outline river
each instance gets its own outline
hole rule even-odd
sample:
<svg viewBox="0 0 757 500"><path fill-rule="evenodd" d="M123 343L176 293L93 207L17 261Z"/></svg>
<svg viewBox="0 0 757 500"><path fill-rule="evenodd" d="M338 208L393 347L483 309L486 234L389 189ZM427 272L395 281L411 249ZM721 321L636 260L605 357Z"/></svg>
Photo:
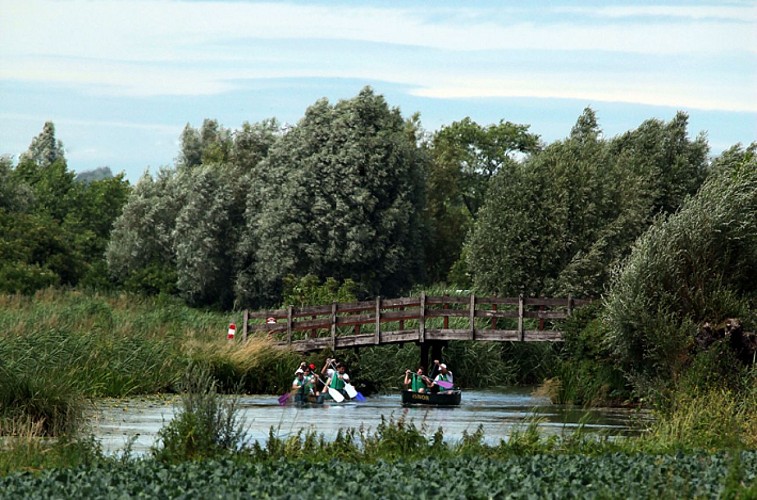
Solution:
<svg viewBox="0 0 757 500"><path fill-rule="evenodd" d="M589 410L562 405L551 404L548 398L532 395L532 388L508 388L495 390L464 391L461 406L448 408L434 407L401 407L399 394L379 395L366 398L366 402L351 402L339 405L331 404L309 407L300 407L293 405L280 406L275 395L251 395L239 396L240 416L244 421L251 441L265 442L272 426L278 436L284 438L303 430L314 430L328 439L334 439L339 429L363 427L372 432L383 417L397 419L401 417L432 434L441 426L446 440L455 441L460 439L465 431L471 433L482 425L486 442L493 444L507 438L516 429L524 429L530 422L536 422L541 433L547 435L571 432L581 426L588 432L601 432L612 437L637 433L638 423L649 419L633 410L612 408L594 408ZM93 431L106 453L119 453L131 440L131 451L136 454L146 453L155 442L158 430L173 418L178 397L106 400L100 401L92 418Z"/></svg>

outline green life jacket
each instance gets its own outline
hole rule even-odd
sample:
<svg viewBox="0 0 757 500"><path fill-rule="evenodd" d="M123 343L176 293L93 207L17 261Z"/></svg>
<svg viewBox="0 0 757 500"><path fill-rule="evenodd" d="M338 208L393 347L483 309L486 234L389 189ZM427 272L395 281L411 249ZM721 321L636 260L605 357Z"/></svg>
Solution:
<svg viewBox="0 0 757 500"><path fill-rule="evenodd" d="M415 392L419 392L420 389L425 388L425 385L423 381L421 376L420 376L413 372L412 377L411 386L411 390Z"/></svg>
<svg viewBox="0 0 757 500"><path fill-rule="evenodd" d="M344 381L338 377L339 373L335 371L331 378L331 380L330 387L335 389L340 390L344 389L345 385Z"/></svg>
<svg viewBox="0 0 757 500"><path fill-rule="evenodd" d="M449 382L449 374L445 375L440 373L437 377L439 381L442 381ZM447 389L441 386L437 386L439 387L439 392L442 392L447 390L451 390L452 389Z"/></svg>

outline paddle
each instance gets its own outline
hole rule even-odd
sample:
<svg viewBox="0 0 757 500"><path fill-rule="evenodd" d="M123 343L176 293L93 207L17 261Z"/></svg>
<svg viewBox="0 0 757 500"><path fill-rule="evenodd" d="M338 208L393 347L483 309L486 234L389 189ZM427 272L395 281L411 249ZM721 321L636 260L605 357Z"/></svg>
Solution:
<svg viewBox="0 0 757 500"><path fill-rule="evenodd" d="M454 384L451 382L440 380L439 381L435 381L435 383L441 387L446 389L450 389L453 388Z"/></svg>
<svg viewBox="0 0 757 500"><path fill-rule="evenodd" d="M279 397L278 400L279 405L283 406L286 405L292 393L291 392L287 392Z"/></svg>
<svg viewBox="0 0 757 500"><path fill-rule="evenodd" d="M363 402L367 399L351 384L345 381L345 389L350 399L354 399L359 402ZM334 375L332 376L337 376L337 372L336 367L332 361L330 365L334 370ZM329 392L331 395L331 388Z"/></svg>
<svg viewBox="0 0 757 500"><path fill-rule="evenodd" d="M324 384L324 386L328 391L329 395L337 402L341 402L345 399L343 395L338 390L333 388L329 386L319 377L317 377L319 381Z"/></svg>
<svg viewBox="0 0 757 500"><path fill-rule="evenodd" d="M362 402L366 400L364 396L358 391L355 388L352 384L346 383L345 384L345 390L350 398L360 402Z"/></svg>

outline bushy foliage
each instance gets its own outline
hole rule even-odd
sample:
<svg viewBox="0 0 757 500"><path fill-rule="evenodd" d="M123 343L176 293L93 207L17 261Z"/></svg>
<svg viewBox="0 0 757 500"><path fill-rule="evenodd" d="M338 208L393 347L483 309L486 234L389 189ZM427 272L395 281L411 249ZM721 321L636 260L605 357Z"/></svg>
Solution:
<svg viewBox="0 0 757 500"><path fill-rule="evenodd" d="M634 239L644 231L656 214L675 211L686 196L694 193L704 178L707 164L707 146L702 136L691 142L686 136L687 116L679 113L669 124L650 119L635 130L611 140L602 139L593 110L586 109L567 139L553 143L524 163L502 169L493 179L473 232L467 244L468 268L473 275L475 289L484 292L497 292L501 294L599 296L607 283L611 267L626 256Z"/></svg>
<svg viewBox="0 0 757 500"><path fill-rule="evenodd" d="M180 382L181 402L175 417L158 432L158 443L152 450L153 455L157 460L165 462L176 462L214 457L236 451L241 448L246 436L244 422L240 420L237 396L223 397L217 393L215 382L208 370L198 365L189 365L185 378Z"/></svg>
<svg viewBox="0 0 757 500"><path fill-rule="evenodd" d="M730 317L742 318L746 326L754 325L754 305L757 298L757 282L753 279L757 272L757 164L753 155L746 154L734 167L721 169L708 179L696 196L690 199L680 211L666 219L658 218L655 223L635 244L631 255L613 278L611 291L607 298L605 319L609 328L607 341L621 368L636 381L636 386L657 387L668 385L689 362L697 327L705 322L716 324Z"/></svg>
<svg viewBox="0 0 757 500"><path fill-rule="evenodd" d="M467 118L441 128L425 145L429 159L427 166L425 216L428 227L428 237L424 240L427 280L431 282L449 279L463 284L459 272L454 279L448 275L455 265L459 267L464 239L470 230L479 210L487 196L490 180L496 173L519 160L515 156L537 152L540 147L538 135L530 133L527 125L517 125L503 120L496 124L482 126Z"/></svg>
<svg viewBox="0 0 757 500"><path fill-rule="evenodd" d="M332 105L323 99L308 108L304 117L271 148L261 167L262 182L259 197L249 201L246 237L254 241L244 244L255 251L254 269L241 275L237 282L238 293L244 303L270 301L281 294L283 278L288 275L302 276L313 274L321 278L332 277L339 281L350 278L370 293L392 295L409 286L419 274L422 266L420 209L422 200L421 172L417 147L409 137L399 110L389 108L383 97L366 88L355 98Z"/></svg>
<svg viewBox="0 0 757 500"><path fill-rule="evenodd" d="M53 124L48 122L39 136L35 138L16 166L7 158L0 159L0 291L29 293L53 285L106 288L110 285L106 278L103 254L115 218L119 215L130 188L123 175L113 178L85 183L74 181L74 173L68 170L62 145L56 138Z"/></svg>
<svg viewBox="0 0 757 500"><path fill-rule="evenodd" d="M290 275L286 276L283 281L283 296L282 305L292 305L296 307L301 307L330 304L334 302L341 303L353 302L357 301L358 285L349 278L340 284L336 279L329 277L322 284L317 276L310 274L300 278Z"/></svg>

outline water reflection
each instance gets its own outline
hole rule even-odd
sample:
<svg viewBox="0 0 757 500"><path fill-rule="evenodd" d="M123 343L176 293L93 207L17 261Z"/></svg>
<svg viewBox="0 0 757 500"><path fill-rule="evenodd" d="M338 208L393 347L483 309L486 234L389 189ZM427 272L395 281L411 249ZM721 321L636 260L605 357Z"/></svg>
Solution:
<svg viewBox="0 0 757 500"><path fill-rule="evenodd" d="M314 431L332 440L340 429L351 427L373 431L383 417L396 419L400 416L431 433L441 427L447 440L458 441L465 431L471 433L482 425L486 442L493 444L506 439L516 429L523 429L531 422L536 421L541 432L546 435L569 432L581 425L588 431L600 431L610 436L624 435L635 432L639 419L645 419L635 411L621 409L597 409L587 410L550 404L549 399L532 395L529 388L482 391L464 391L462 406L451 408L421 407L402 408L399 394L374 396L361 403L329 404L311 407L279 406L275 396L267 395L242 396L240 400L242 417L249 428L248 433L251 440L263 443L267 440L270 428L274 428L277 435L284 438L302 431ZM101 402L93 422L94 433L108 453L119 452L131 438L133 452L144 453L154 444L158 430L174 417L176 399L153 399L110 400Z"/></svg>

